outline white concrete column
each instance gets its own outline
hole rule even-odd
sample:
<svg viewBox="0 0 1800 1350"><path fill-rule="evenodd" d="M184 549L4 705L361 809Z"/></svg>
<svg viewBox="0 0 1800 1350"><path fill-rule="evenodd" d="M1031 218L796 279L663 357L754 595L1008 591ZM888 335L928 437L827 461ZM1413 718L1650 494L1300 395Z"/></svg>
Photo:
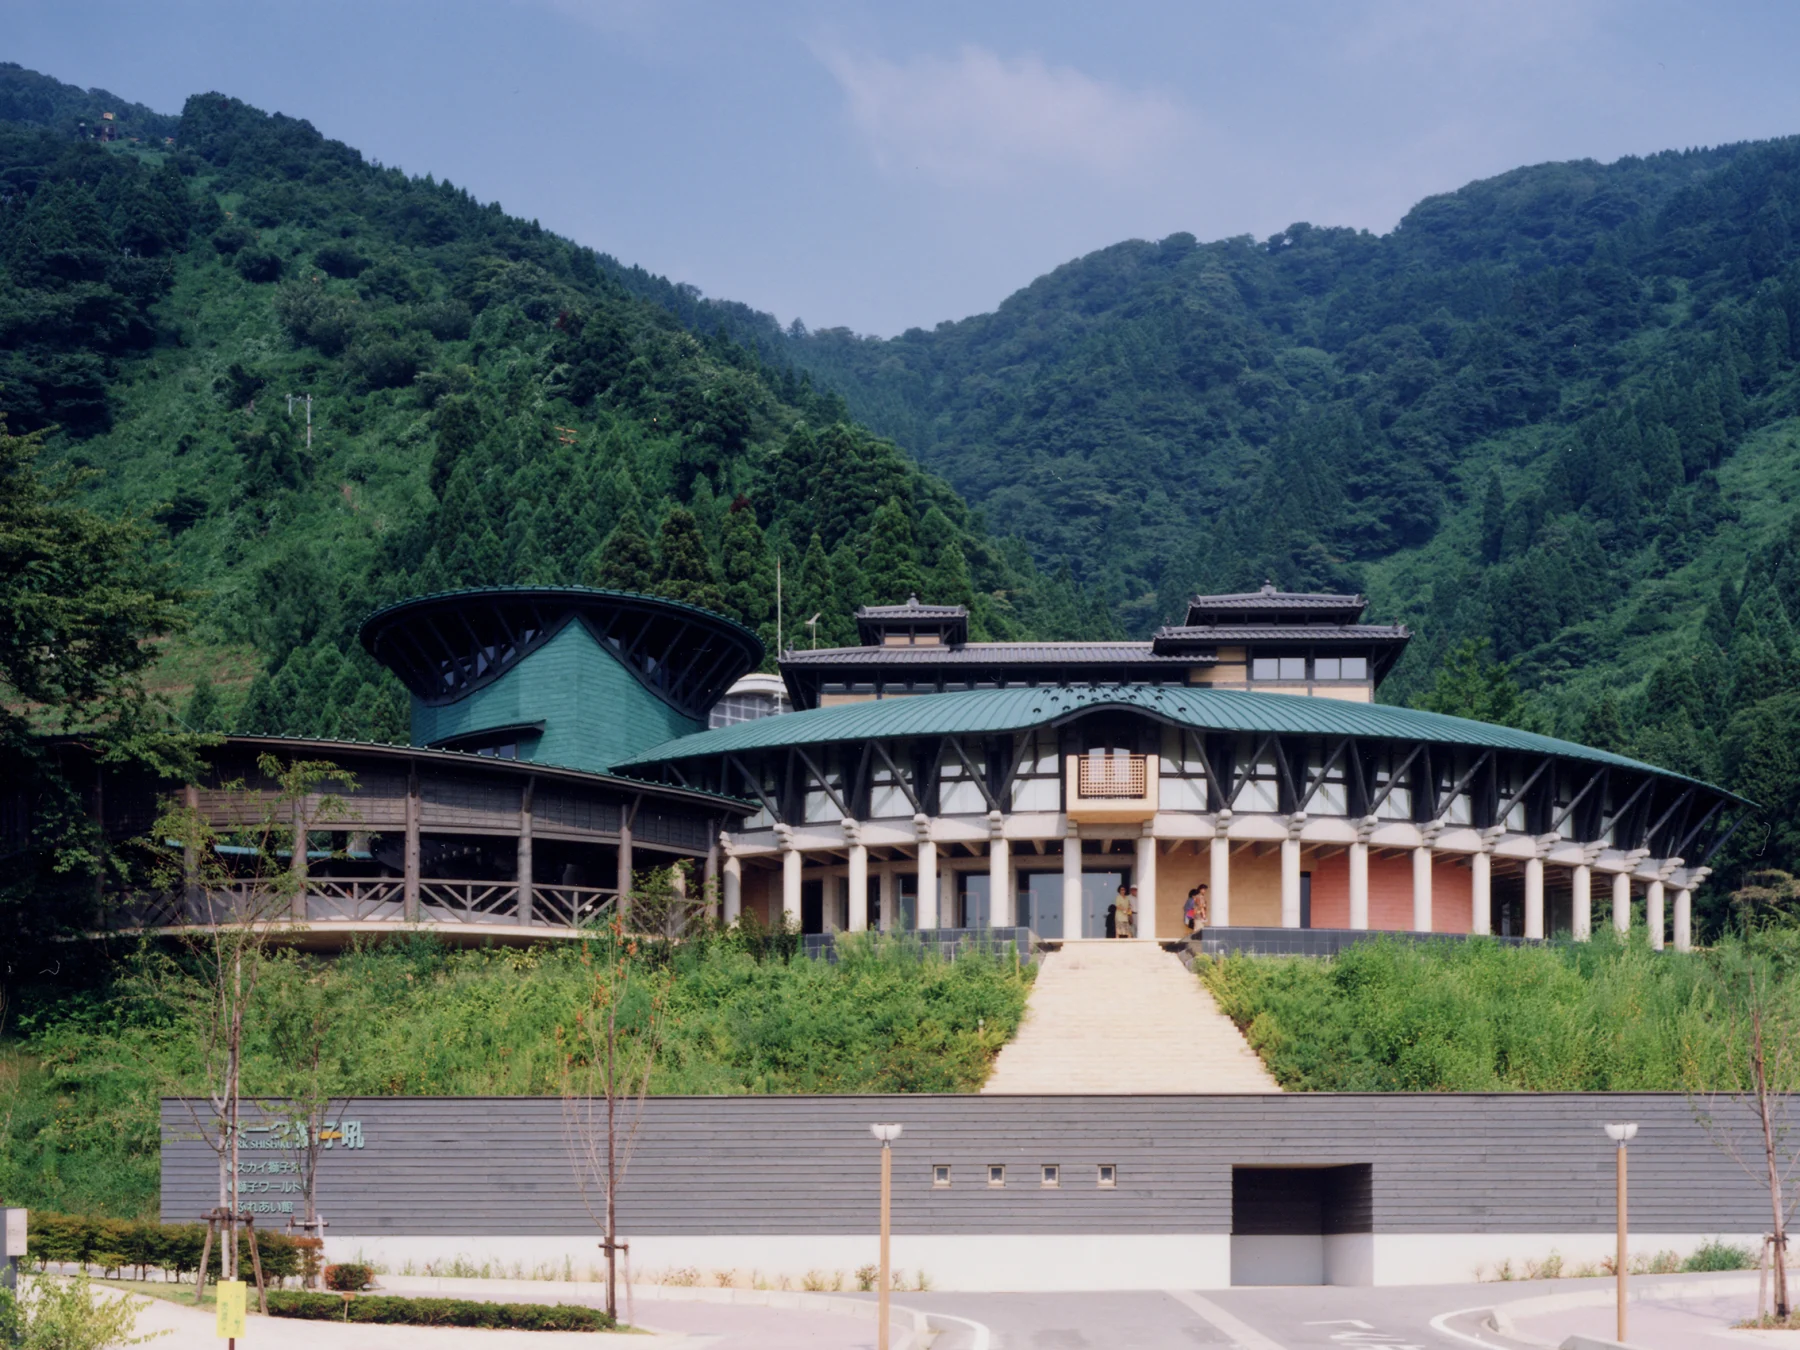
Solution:
<svg viewBox="0 0 1800 1350"><path fill-rule="evenodd" d="M784 843L783 863L782 908L785 919L797 930L801 922L801 884L803 857L800 851L789 842Z"/></svg>
<svg viewBox="0 0 1800 1350"><path fill-rule="evenodd" d="M1544 865L1541 857L1533 856L1525 861L1525 895L1524 937L1531 939L1543 939L1545 923L1544 904Z"/></svg>
<svg viewBox="0 0 1800 1350"><path fill-rule="evenodd" d="M1426 842L1412 851L1412 929L1416 932L1431 932L1433 925L1433 850L1430 843Z"/></svg>
<svg viewBox="0 0 1800 1350"><path fill-rule="evenodd" d="M1651 948L1658 951L1663 950L1665 943L1665 883L1659 878L1650 882L1647 887L1646 905L1647 925Z"/></svg>
<svg viewBox="0 0 1800 1350"><path fill-rule="evenodd" d="M843 821L843 828L849 844L847 866L847 928L852 932L867 931L868 849L860 840L860 828L856 822Z"/></svg>
<svg viewBox="0 0 1800 1350"><path fill-rule="evenodd" d="M1230 855L1230 842L1225 832L1229 812L1221 811L1217 832L1211 842L1209 891L1210 899L1210 924L1226 928L1231 924Z"/></svg>
<svg viewBox="0 0 1800 1350"><path fill-rule="evenodd" d="M958 912L958 894L957 873L952 869L947 867L941 870L939 877L939 911L950 927L960 926L961 917Z"/></svg>
<svg viewBox="0 0 1800 1350"><path fill-rule="evenodd" d="M915 832L918 840L916 893L917 925L920 930L934 929L940 926L938 863L936 846L929 834L930 822L927 816L920 814L914 818Z"/></svg>
<svg viewBox="0 0 1800 1350"><path fill-rule="evenodd" d="M1138 900L1135 927L1135 937L1153 940L1157 938L1157 889L1158 853L1150 822L1145 822L1142 834L1137 842L1136 881L1138 889Z"/></svg>
<svg viewBox="0 0 1800 1350"><path fill-rule="evenodd" d="M1615 931L1622 935L1628 933L1630 928L1630 912L1631 886L1629 873L1621 871L1614 874L1612 886L1612 920Z"/></svg>
<svg viewBox="0 0 1800 1350"><path fill-rule="evenodd" d="M1580 863L1571 868L1572 916L1572 935L1575 941L1590 941L1592 929L1591 868L1587 863Z"/></svg>
<svg viewBox="0 0 1800 1350"><path fill-rule="evenodd" d="M1366 930L1369 926L1368 849L1367 842L1360 840L1350 845L1348 851L1349 925L1352 930Z"/></svg>
<svg viewBox="0 0 1800 1350"><path fill-rule="evenodd" d="M1301 846L1297 834L1298 826L1293 826L1288 837L1280 842L1281 923L1284 928L1299 928L1301 921L1300 903L1301 871Z"/></svg>
<svg viewBox="0 0 1800 1350"><path fill-rule="evenodd" d="M1063 939L1076 941L1082 937L1084 901L1082 886L1082 857L1078 826L1072 822L1068 825L1063 844L1062 869Z"/></svg>
<svg viewBox="0 0 1800 1350"><path fill-rule="evenodd" d="M1484 848L1471 855L1472 889L1472 899L1470 933L1476 935L1486 935L1492 932L1491 899L1491 856Z"/></svg>
<svg viewBox="0 0 1800 1350"><path fill-rule="evenodd" d="M1673 945L1677 952L1688 952L1692 950L1692 890L1686 887L1680 887L1675 890L1673 908Z"/></svg>
<svg viewBox="0 0 1800 1350"><path fill-rule="evenodd" d="M1009 841L1001 834L1001 823L998 812L990 813L990 833L989 856L990 890L989 926L995 928L1012 926L1014 922L1014 903Z"/></svg>
<svg viewBox="0 0 1800 1350"><path fill-rule="evenodd" d="M722 865L722 891L723 921L728 925L737 923L741 919L742 905L742 864L740 859L728 853Z"/></svg>
<svg viewBox="0 0 1800 1350"><path fill-rule="evenodd" d="M914 896L914 904L918 905L918 924L921 929L936 929L942 922L938 908L938 846L927 839L919 839L918 844L918 895Z"/></svg>
<svg viewBox="0 0 1800 1350"><path fill-rule="evenodd" d="M841 892L842 878L827 872L820 875L821 903L821 918L822 930L827 933L834 933L841 930L839 898Z"/></svg>
<svg viewBox="0 0 1800 1350"><path fill-rule="evenodd" d="M878 873L879 926L882 932L893 931L899 924L899 904L898 881L891 864L882 867Z"/></svg>

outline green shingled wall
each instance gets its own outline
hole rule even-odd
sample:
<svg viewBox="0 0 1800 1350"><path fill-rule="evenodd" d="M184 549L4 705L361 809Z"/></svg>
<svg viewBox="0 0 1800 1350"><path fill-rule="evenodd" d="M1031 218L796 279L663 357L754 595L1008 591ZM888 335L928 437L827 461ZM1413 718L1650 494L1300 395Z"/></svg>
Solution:
<svg viewBox="0 0 1800 1350"><path fill-rule="evenodd" d="M575 621L492 683L449 705L432 706L413 700L412 743L426 746L494 727L541 721L546 725L535 745L521 744L521 756L534 761L599 772L650 747L703 729L703 724L679 713L643 686L579 621Z"/></svg>

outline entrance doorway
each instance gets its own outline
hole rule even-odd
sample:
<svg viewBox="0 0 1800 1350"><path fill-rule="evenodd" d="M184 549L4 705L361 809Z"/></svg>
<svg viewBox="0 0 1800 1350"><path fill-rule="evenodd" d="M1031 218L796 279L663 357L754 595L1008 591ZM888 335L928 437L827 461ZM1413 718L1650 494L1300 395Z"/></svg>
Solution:
<svg viewBox="0 0 1800 1350"><path fill-rule="evenodd" d="M1130 869L1099 871L1084 871L1082 875L1083 909L1082 936L1086 938L1102 938L1106 936L1106 909L1116 902L1117 891L1121 885L1130 886Z"/></svg>
<svg viewBox="0 0 1800 1350"><path fill-rule="evenodd" d="M1231 1284L1236 1285L1362 1285L1372 1283L1372 1167L1368 1164L1301 1167L1236 1166L1232 1172Z"/></svg>
<svg viewBox="0 0 1800 1350"><path fill-rule="evenodd" d="M1312 873L1303 871L1300 876L1300 915L1299 926L1303 929L1312 929Z"/></svg>
<svg viewBox="0 0 1800 1350"><path fill-rule="evenodd" d="M1063 932L1063 879L1060 871L1019 872L1019 900L1018 911L1020 922L1041 937L1060 938Z"/></svg>

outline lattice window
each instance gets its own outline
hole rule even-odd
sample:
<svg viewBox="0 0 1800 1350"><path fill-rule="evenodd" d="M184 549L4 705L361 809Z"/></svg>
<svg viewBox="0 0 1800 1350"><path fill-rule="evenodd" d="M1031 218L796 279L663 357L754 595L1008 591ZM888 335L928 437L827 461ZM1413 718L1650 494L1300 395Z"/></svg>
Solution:
<svg viewBox="0 0 1800 1350"><path fill-rule="evenodd" d="M1077 794L1085 799L1142 799L1147 793L1147 757L1118 751L1094 750L1079 757L1077 763Z"/></svg>

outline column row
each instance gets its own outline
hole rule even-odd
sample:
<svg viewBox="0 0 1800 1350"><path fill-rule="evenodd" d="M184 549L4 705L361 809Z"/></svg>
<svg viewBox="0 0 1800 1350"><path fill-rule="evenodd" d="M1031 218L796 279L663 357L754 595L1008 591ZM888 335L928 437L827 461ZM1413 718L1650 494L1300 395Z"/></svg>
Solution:
<svg viewBox="0 0 1800 1350"><path fill-rule="evenodd" d="M1411 932L1434 932L1433 894L1434 862L1437 856L1467 859L1470 871L1470 934L1493 932L1493 838L1475 852L1436 849L1429 837L1411 852ZM919 818L916 847L918 928L936 928L955 905L954 874L939 869L938 844L930 837L929 822ZM1013 843L1002 831L1004 821L994 812L987 845L990 927L1010 927L1016 924ZM1061 889L1064 939L1080 938L1083 906L1083 857L1073 825L1062 842ZM1158 842L1147 833L1136 840L1137 937L1156 939ZM1221 830L1209 842L1210 927L1232 926L1232 841ZM1301 927L1303 843L1297 828L1279 842L1281 925L1292 929ZM1361 931L1370 929L1369 845L1365 835L1347 846L1349 928ZM776 827L781 844L782 909L792 923L800 922L804 850L786 827ZM1524 859L1524 937L1545 937L1545 859L1541 853ZM1592 935L1594 865L1586 861L1568 866L1572 905L1571 936L1584 941ZM868 894L869 851L852 824L846 823L845 876L851 897ZM1654 948L1662 947L1669 890L1663 878L1646 881L1646 923ZM1632 873L1608 868L1611 879L1611 920L1617 933L1630 931ZM1676 887L1673 902L1673 944L1678 951L1692 948L1692 885ZM724 916L729 923L741 914L741 862L729 856L723 866ZM882 914L893 914L892 869L882 870ZM868 926L865 906L849 904L848 927L855 932Z"/></svg>

